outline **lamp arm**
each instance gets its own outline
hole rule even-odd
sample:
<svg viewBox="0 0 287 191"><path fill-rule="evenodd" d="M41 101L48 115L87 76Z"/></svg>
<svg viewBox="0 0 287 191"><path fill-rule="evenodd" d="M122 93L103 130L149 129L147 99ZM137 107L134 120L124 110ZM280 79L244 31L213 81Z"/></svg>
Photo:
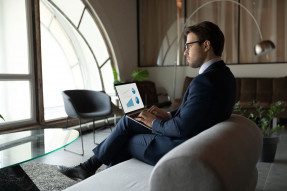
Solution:
<svg viewBox="0 0 287 191"><path fill-rule="evenodd" d="M242 8L250 15L254 22L258 30L261 40L263 40L263 38L262 33L258 24L258 23L255 18L252 14L245 6L238 2L234 0L213 0L208 2L207 2L203 4L193 11L189 17L188 16L187 20L188 21L193 17L196 12L205 6L212 3L219 2L230 2L235 4L241 7ZM180 34L179 29L179 23L178 25L178 33L177 46L178 44L177 53L177 57L176 61L174 65L174 72L173 89L174 89L173 96L175 99L176 89L175 91L176 83L176 68L178 64L179 66L180 58L179 53L180 55L179 45L181 37L183 34L183 30ZM185 21L183 28L184 28L187 26L187 22L186 23Z"/></svg>
<svg viewBox="0 0 287 191"><path fill-rule="evenodd" d="M238 2L233 0L212 0L214 1L210 1L205 3L200 6L194 11L192 13L188 18L187 20L188 22L196 12L200 9L209 4L216 2L229 2L234 3L238 5L242 8L251 16L253 20L256 25L257 29L258 29L261 40L263 40L262 34L259 26L255 18L252 14L245 6ZM186 22L184 26L185 28L187 24L187 22Z"/></svg>

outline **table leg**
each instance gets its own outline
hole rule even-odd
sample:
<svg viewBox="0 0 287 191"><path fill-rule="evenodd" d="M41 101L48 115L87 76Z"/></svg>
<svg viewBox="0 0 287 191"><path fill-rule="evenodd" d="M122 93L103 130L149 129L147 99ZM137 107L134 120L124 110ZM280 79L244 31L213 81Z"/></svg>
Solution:
<svg viewBox="0 0 287 191"><path fill-rule="evenodd" d="M25 172L21 167L20 165L15 165L13 166L4 168L0 170L0 191L39 191L39 189L37 187Z"/></svg>

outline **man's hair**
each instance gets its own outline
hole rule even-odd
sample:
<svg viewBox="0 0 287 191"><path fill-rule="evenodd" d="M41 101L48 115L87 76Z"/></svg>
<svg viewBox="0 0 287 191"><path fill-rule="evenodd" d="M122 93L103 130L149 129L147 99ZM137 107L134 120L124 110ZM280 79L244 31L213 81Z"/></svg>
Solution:
<svg viewBox="0 0 287 191"><path fill-rule="evenodd" d="M202 43L206 40L210 41L213 51L216 56L221 56L223 51L225 38L224 39L224 35L220 29L217 25L211 22L207 21L204 21L195 25L191 26L185 28L185 33L186 37L191 32L195 34L200 39L198 39L200 43Z"/></svg>

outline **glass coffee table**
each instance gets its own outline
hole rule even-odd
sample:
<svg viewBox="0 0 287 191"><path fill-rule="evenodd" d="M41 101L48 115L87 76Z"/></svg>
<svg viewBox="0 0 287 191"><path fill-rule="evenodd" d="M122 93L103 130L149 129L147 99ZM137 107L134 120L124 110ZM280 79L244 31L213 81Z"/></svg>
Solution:
<svg viewBox="0 0 287 191"><path fill-rule="evenodd" d="M79 137L79 132L76 130L71 130L55 128L50 129L40 129L17 132L13 133L1 134L0 137L0 184L1 186L0 191L5 190L39 190L33 183L31 179L29 178L19 164L30 161L53 152L58 150L68 145L74 141Z"/></svg>

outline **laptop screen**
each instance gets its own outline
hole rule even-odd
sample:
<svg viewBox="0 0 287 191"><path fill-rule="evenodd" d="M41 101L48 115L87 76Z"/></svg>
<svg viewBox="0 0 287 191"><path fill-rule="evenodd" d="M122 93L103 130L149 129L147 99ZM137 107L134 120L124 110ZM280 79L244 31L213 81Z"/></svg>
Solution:
<svg viewBox="0 0 287 191"><path fill-rule="evenodd" d="M140 109L144 108L144 105L138 90L136 83L129 83L125 84L120 84L115 86L117 93L123 108L124 112L127 113Z"/></svg>

